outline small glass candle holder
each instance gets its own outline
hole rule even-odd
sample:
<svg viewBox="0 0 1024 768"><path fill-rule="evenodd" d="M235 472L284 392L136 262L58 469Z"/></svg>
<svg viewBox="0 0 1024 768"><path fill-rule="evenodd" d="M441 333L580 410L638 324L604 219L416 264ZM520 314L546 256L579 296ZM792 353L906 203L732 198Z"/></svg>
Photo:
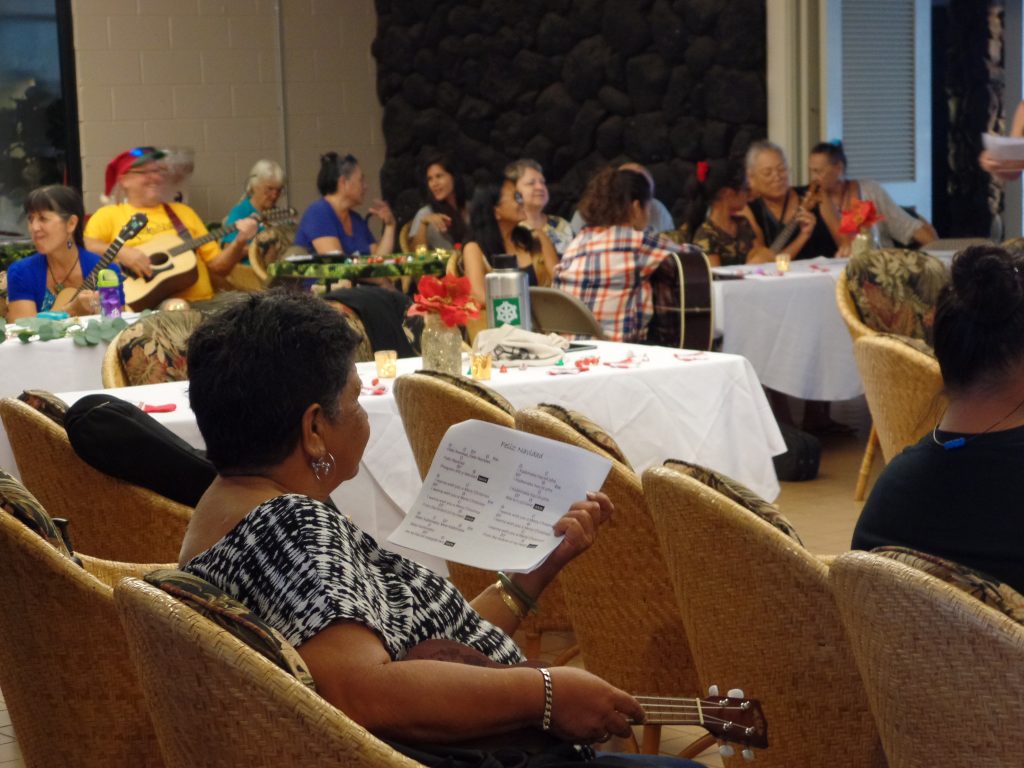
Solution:
<svg viewBox="0 0 1024 768"><path fill-rule="evenodd" d="M397 373L397 350L382 350L375 352L374 356L378 378L395 378Z"/></svg>
<svg viewBox="0 0 1024 768"><path fill-rule="evenodd" d="M485 354L473 353L471 356L471 375L472 379L482 381L489 381L491 378L492 362L492 357L490 353Z"/></svg>
<svg viewBox="0 0 1024 768"><path fill-rule="evenodd" d="M776 269L780 275L785 275L790 269L791 256L787 253L781 253L775 256L775 261Z"/></svg>

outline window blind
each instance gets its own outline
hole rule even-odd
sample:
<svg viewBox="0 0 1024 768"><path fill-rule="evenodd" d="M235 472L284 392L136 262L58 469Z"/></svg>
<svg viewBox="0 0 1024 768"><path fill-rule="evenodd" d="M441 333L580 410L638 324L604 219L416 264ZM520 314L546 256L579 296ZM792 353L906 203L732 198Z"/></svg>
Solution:
<svg viewBox="0 0 1024 768"><path fill-rule="evenodd" d="M917 130L915 108L915 0L846 0L842 5L842 63L843 143L849 162L849 174L851 178L865 177L882 182L911 181L915 179L915 134Z"/></svg>

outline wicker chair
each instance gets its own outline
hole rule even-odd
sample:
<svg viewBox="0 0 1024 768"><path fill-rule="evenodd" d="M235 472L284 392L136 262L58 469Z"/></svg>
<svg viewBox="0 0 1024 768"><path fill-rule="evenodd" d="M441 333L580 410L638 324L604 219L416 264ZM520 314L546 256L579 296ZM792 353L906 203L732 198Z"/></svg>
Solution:
<svg viewBox="0 0 1024 768"><path fill-rule="evenodd" d="M0 511L0 686L27 767L73 766L103 768L110 766L163 766L158 745L115 610L110 581L157 566L131 566L83 557L85 571L9 514Z"/></svg>
<svg viewBox="0 0 1024 768"><path fill-rule="evenodd" d="M76 455L61 427L26 404L14 399L2 399L0 403L0 414L24 483L36 496L51 515L71 520L71 535L76 548L93 556L128 562L172 562L177 560L184 533L193 510L142 487L113 478L94 469Z"/></svg>
<svg viewBox="0 0 1024 768"><path fill-rule="evenodd" d="M515 427L514 419L508 412L452 384L424 374L408 374L396 379L393 391L421 478L428 473L434 455L448 427L469 419L475 419L511 428ZM572 626L560 584L558 578L546 588L539 601L537 612L527 617L519 626L525 638L523 649L528 659L539 657L541 634L545 631L572 631ZM471 600L497 580L496 573L449 562L450 579L467 599ZM556 663L564 662L572 653L561 656Z"/></svg>
<svg viewBox="0 0 1024 768"><path fill-rule="evenodd" d="M842 627L827 579L827 565L805 551L798 543L731 500L694 479L670 469L657 467L643 473L643 487L668 567L701 682L739 686L749 696L760 700L770 729L770 746L758 756L758 764L770 768L777 766L885 766L885 760L862 683ZM727 767L743 764L737 757L724 759Z"/></svg>
<svg viewBox="0 0 1024 768"><path fill-rule="evenodd" d="M1024 627L954 587L906 565L866 552L850 552L835 559L829 577L868 695L890 768L921 768L939 765L980 765L1009 768L1020 765L1019 737L1024 716Z"/></svg>
<svg viewBox="0 0 1024 768"><path fill-rule="evenodd" d="M410 253L414 250L410 238L410 233L412 221L410 220L401 227L398 234L398 244L401 253Z"/></svg>
<svg viewBox="0 0 1024 768"><path fill-rule="evenodd" d="M130 386L119 355L118 342L120 338L120 332L108 344L102 360L101 379L103 388L107 389L125 387Z"/></svg>
<svg viewBox="0 0 1024 768"><path fill-rule="evenodd" d="M839 313L847 327L852 340L856 342L859 338L877 333L862 321L853 298L849 290L847 276L844 270L840 275L836 284L836 297ZM864 501L867 485L879 441L874 423L872 423L857 479L854 496L854 501Z"/></svg>
<svg viewBox="0 0 1024 768"><path fill-rule="evenodd" d="M419 765L381 742L290 675L191 608L138 579L124 579L115 587L115 599L167 767L188 768L199 765L235 766L246 768L325 765L346 766L395 766L413 768Z"/></svg>
<svg viewBox="0 0 1024 768"><path fill-rule="evenodd" d="M697 694L699 687L694 661L675 599L672 586L645 500L640 479L629 467L613 459L613 467L602 489L616 506L613 518L602 526L594 546L559 574L583 661L587 670L632 693L659 696L681 696ZM524 409L516 413L516 427L521 431L570 444L612 458L575 429L551 415L537 409ZM659 726L645 726L642 752L657 754L660 740ZM684 754L691 757L705 750L714 739L708 738L696 741Z"/></svg>
<svg viewBox="0 0 1024 768"><path fill-rule="evenodd" d="M943 382L938 363L933 357L896 338L882 335L871 335L857 340L853 346L868 405L886 464L906 447L915 443L933 427L945 409L946 399L942 394Z"/></svg>
<svg viewBox="0 0 1024 768"><path fill-rule="evenodd" d="M603 328L594 316L589 307L577 298L554 288L535 287L529 288L532 319L535 331L543 333L568 333L582 335L602 340L607 338Z"/></svg>

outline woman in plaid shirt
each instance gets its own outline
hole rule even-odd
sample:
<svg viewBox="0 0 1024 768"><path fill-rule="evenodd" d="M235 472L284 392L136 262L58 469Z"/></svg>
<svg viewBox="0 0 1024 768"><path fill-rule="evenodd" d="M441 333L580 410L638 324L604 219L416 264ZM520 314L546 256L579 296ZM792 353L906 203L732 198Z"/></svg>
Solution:
<svg viewBox="0 0 1024 768"><path fill-rule="evenodd" d="M652 279L675 282L675 260L669 258L675 246L665 238L643 232L648 222L652 192L647 178L635 171L606 167L589 182L580 205L580 212L588 224L571 242L554 272L554 287L577 297L590 308L610 340L632 342L647 340L649 326L654 313Z"/></svg>

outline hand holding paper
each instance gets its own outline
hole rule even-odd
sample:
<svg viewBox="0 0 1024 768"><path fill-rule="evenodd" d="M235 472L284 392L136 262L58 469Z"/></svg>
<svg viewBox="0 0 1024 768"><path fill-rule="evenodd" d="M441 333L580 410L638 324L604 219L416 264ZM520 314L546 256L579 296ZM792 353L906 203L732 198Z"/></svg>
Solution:
<svg viewBox="0 0 1024 768"><path fill-rule="evenodd" d="M450 428L439 446L420 493L402 524L388 539L393 543L481 569L527 572L533 570L558 548L563 539L552 528L557 523L566 540L557 557L565 563L590 543L597 527L610 512L610 501L596 498L583 502L590 490L600 488L610 469L611 461L588 451L559 442L478 421L467 421Z"/></svg>

